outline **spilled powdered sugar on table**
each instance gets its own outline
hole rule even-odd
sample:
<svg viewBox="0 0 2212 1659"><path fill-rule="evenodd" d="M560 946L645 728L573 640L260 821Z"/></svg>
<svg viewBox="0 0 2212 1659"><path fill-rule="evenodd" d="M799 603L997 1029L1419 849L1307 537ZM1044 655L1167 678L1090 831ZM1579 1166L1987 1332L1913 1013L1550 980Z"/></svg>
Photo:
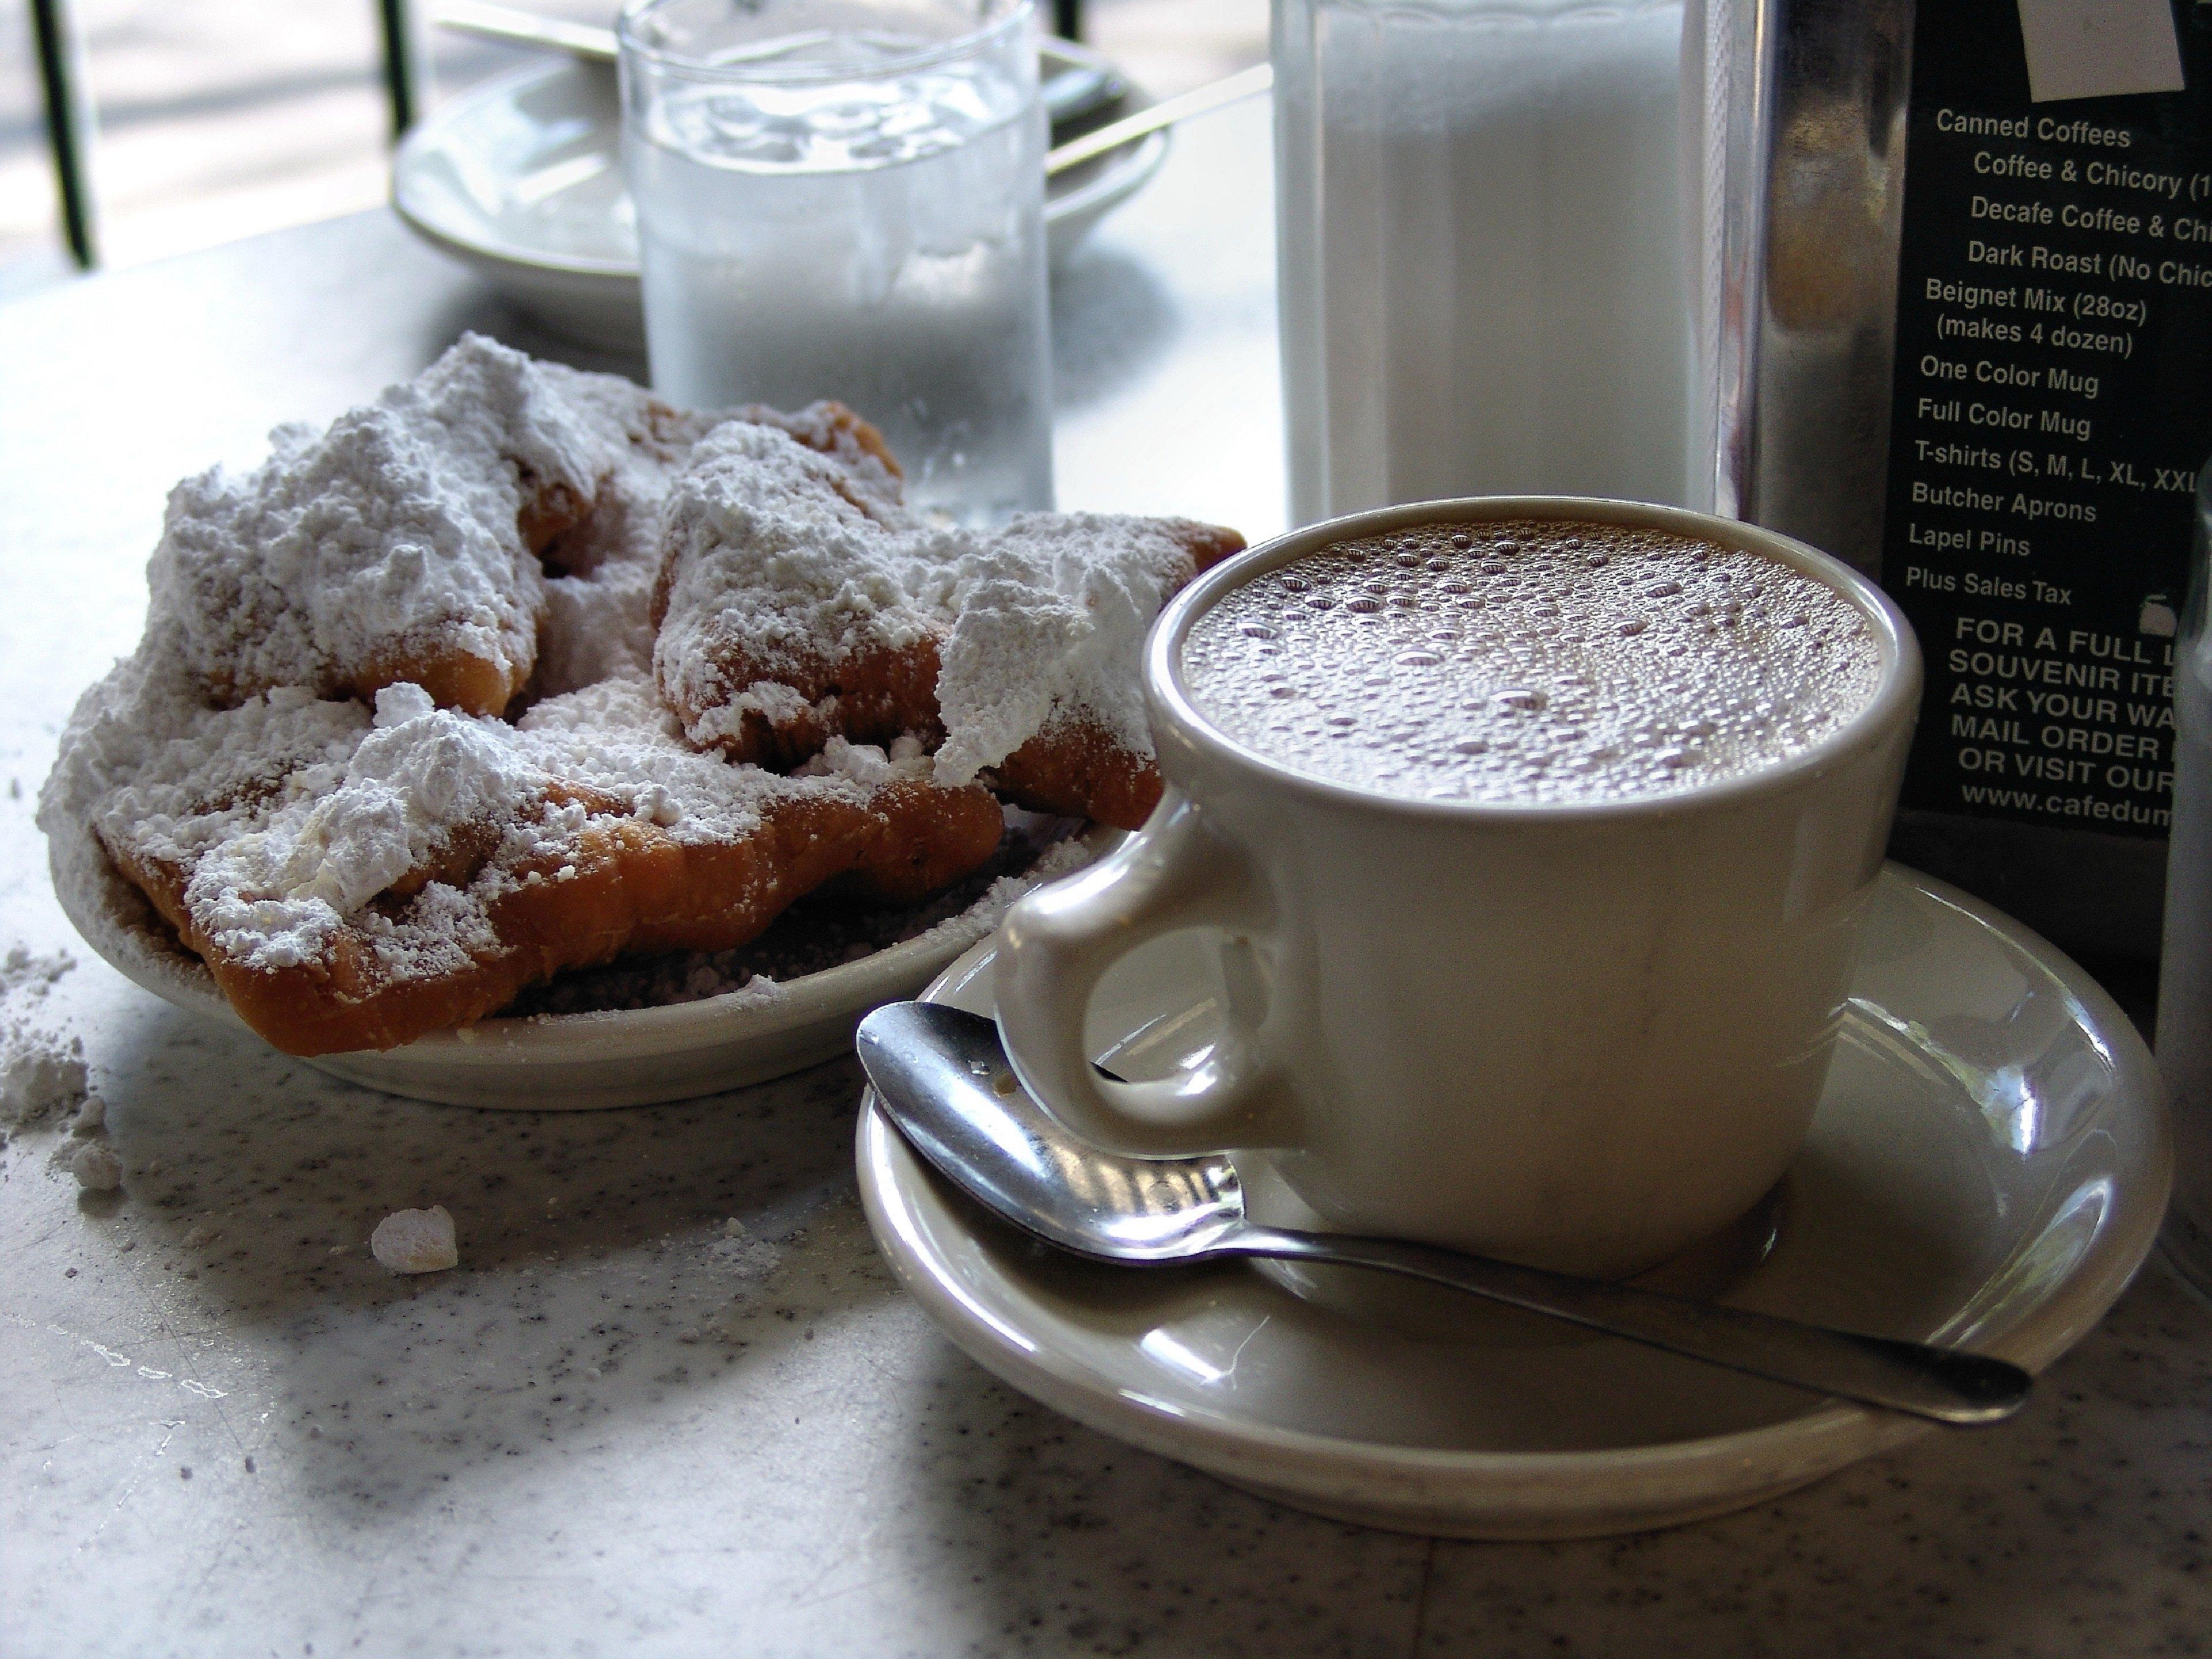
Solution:
<svg viewBox="0 0 2212 1659"><path fill-rule="evenodd" d="M87 1101L88 1079L82 1039L62 1028L45 1006L54 987L76 967L75 958L66 951L39 956L17 945L0 962L0 1142L64 1109Z"/></svg>

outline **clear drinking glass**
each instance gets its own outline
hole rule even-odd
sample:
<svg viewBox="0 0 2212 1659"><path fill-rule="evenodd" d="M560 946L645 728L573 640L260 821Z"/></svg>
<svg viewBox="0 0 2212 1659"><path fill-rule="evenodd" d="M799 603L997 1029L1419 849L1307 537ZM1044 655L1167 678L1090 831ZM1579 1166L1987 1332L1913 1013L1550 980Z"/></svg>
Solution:
<svg viewBox="0 0 2212 1659"><path fill-rule="evenodd" d="M793 409L820 397L840 399L879 427L905 467L913 501L972 520L1052 505L1050 361L1042 204L1046 120L1040 102L1030 0L629 0L619 23L625 172L637 212L649 360L653 389L678 404L705 409L753 401Z"/></svg>
<svg viewBox="0 0 2212 1659"><path fill-rule="evenodd" d="M2169 1253L2199 1286L2212 1295L2212 461L2199 474L2197 531L2190 588L2176 641L2174 674L2177 720L2173 813L2170 835L2156 1054L2171 1098L2177 1151L2173 1198L2165 1237Z"/></svg>
<svg viewBox="0 0 2212 1659"><path fill-rule="evenodd" d="M1694 322L1681 137L1682 0L1275 0L1273 42L1281 342L1293 521L1300 524L1389 503L1483 494L1565 493L1703 505L1691 450Z"/></svg>

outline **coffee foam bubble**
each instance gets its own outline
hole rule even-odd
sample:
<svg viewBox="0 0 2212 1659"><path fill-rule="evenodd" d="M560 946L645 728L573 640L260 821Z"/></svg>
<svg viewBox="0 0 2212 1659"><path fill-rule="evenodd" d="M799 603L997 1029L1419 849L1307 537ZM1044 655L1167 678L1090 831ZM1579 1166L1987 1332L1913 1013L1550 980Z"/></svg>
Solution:
<svg viewBox="0 0 2212 1659"><path fill-rule="evenodd" d="M1182 647L1183 678L1200 711L1236 740L1303 773L1387 794L1414 799L1537 804L1622 799L1679 792L1771 766L1821 741L1868 704L1880 680L1884 655L1869 622L1850 601L1820 581L1770 558L1655 530L1571 522L1511 521L1416 527L1319 549L1233 589L1194 623Z"/></svg>

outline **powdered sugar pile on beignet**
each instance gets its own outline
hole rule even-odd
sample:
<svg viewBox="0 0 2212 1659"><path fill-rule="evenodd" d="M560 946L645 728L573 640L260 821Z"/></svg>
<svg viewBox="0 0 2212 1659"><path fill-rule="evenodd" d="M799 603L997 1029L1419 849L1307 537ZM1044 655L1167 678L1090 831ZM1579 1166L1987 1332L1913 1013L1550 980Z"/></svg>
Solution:
<svg viewBox="0 0 2212 1659"><path fill-rule="evenodd" d="M936 525L908 510L882 483L768 427L728 424L702 439L670 494L656 615L655 677L690 738L747 759L790 764L837 735L873 742L914 732L934 747L942 778L963 781L988 773L1024 803L1135 826L1158 792L1139 685L1141 643L1164 599L1206 565L1243 545L1232 532L1186 520L1036 513L993 534Z"/></svg>

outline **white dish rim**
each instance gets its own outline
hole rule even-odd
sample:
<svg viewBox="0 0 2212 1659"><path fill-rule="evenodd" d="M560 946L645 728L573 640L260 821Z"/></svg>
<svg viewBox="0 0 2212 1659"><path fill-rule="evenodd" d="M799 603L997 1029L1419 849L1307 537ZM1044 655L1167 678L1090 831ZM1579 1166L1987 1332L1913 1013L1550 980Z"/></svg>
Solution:
<svg viewBox="0 0 2212 1659"><path fill-rule="evenodd" d="M885 1253L902 1285L923 1304L939 1329L990 1341L994 1364L1039 1384L1023 1392L1143 1447L1209 1468L1237 1462L1255 1486L1279 1480L1285 1460L1364 1487L1395 1477L1410 1482L1491 1477L1507 1484L1628 1474L1696 1486L1689 1476L1711 1465L1800 1466L1818 1474L1892 1449L1934 1430L1934 1424L1840 1401L1760 1427L1650 1445L1587 1450L1503 1452L1391 1445L1281 1427L1150 1399L1127 1390L1042 1344L1029 1342L965 1303L905 1256L909 1229L896 1229L902 1250ZM2033 957L2075 1000L2078 1022L2129 1054L2144 1103L2143 1193L2155 1188L2156 1203L2138 1202L2130 1221L2098 1237L2086 1258L2020 1323L1981 1349L2039 1373L2088 1333L2126 1289L2154 1246L2171 1179L2172 1146L2154 1060L2132 1023L2087 973L2032 931L1951 885L1891 862L1882 879L1900 880ZM885 1156L902 1157L918 1171L921 1163L891 1127L870 1090L864 1097L857 1147L862 1197L872 1221L904 1194L879 1177ZM996 949L994 938L969 948L929 985L921 1000L939 1001ZM1755 1497L1721 1502L1707 1514L1757 1501Z"/></svg>
<svg viewBox="0 0 2212 1659"><path fill-rule="evenodd" d="M524 88L592 67L556 60L523 68L487 81L443 106L406 133L393 152L389 196L392 209L412 230L458 258L490 260L520 269L629 288L641 281L638 262L533 249L514 242L471 239L410 199L410 184L428 153L445 139L450 128L486 103L518 95ZM1171 131L1163 128L1113 153L1127 157L1118 164L1097 167L1075 186L1055 193L1048 180L1043 215L1048 231L1057 222L1089 212L1099 198L1135 192L1163 167L1171 143ZM1132 83L1126 109L1133 112L1154 100Z"/></svg>

